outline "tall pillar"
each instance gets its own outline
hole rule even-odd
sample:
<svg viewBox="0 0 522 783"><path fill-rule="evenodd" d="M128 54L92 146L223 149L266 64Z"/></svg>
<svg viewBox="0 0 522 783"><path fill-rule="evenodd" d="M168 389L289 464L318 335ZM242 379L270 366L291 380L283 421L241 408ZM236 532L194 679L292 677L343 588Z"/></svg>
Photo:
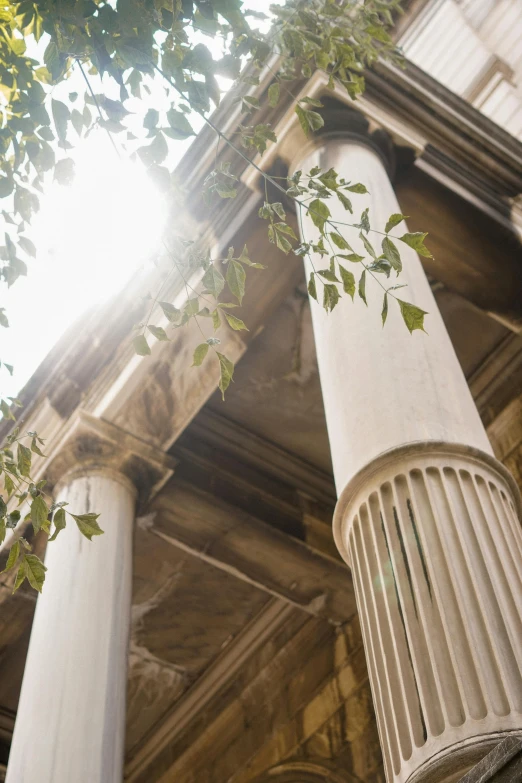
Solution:
<svg viewBox="0 0 522 783"><path fill-rule="evenodd" d="M429 312L425 322L427 334L417 331L410 335L393 300L384 329L379 318L383 290L372 280L367 280L368 309L358 297L354 303L345 295L330 315L311 301L317 354L338 497L334 523L335 540L353 575L387 777L389 783L449 783L457 780L481 757L510 732L522 732L522 536L518 520L519 496L511 476L495 458L416 252L399 242L404 269L399 281L408 285L396 293ZM380 153L366 142L346 136L325 135L303 150L291 167L306 172L319 165L324 171L332 167L348 181L365 183L371 195L356 197L357 208L369 207L371 225L382 231L390 214L401 212ZM342 233L356 252L366 256L357 230L342 226ZM328 202L333 221L350 222L350 216L335 198ZM303 240L317 239L317 229L303 213ZM380 235L370 233L368 238L380 252ZM318 256L314 263L316 270L325 266ZM408 231L402 223L396 235Z"/></svg>
<svg viewBox="0 0 522 783"><path fill-rule="evenodd" d="M123 776L126 676L131 597L132 545L135 499L135 489L125 476L115 470L88 470L64 477L56 500L67 501L74 513L100 512L104 534L90 541L83 537L72 519L48 548L46 556L47 574L42 595L38 598L5 783L121 783Z"/></svg>

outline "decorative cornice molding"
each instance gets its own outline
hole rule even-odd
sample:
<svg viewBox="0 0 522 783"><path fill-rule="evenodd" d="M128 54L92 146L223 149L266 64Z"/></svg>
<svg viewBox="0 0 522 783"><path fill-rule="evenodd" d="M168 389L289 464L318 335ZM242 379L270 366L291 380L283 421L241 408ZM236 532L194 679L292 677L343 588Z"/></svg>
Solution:
<svg viewBox="0 0 522 783"><path fill-rule="evenodd" d="M390 134L396 145L411 147L417 156L436 167L435 162L444 163L444 174L461 189L461 194L495 217L498 221L514 230L509 218L513 198L522 192L522 144L479 111L408 61L404 69L379 61L374 68L366 73L367 92L354 103L339 87L330 92L326 89L326 76L318 71L306 82L302 79L293 86L297 99L305 95L317 98L327 95L335 97L339 102L360 112L370 120L372 131L379 127ZM269 170L276 156L285 156L285 137L293 140L287 144L286 158L295 151L296 137L292 132L297 122L292 101L282 102L278 113L271 118L280 141L254 160L262 169ZM243 169L243 181L253 189L258 173ZM304 140L301 134L301 146Z"/></svg>
<svg viewBox="0 0 522 783"><path fill-rule="evenodd" d="M261 474L269 476L301 492L308 497L329 507L334 507L336 500L334 478L271 442L253 433L212 410L204 408L190 426L190 439L195 447L193 437L234 456L243 464L250 465ZM183 443L182 450L175 446L173 451L181 460L182 454L190 460L190 452L195 453L190 443ZM220 465L214 465L218 470Z"/></svg>

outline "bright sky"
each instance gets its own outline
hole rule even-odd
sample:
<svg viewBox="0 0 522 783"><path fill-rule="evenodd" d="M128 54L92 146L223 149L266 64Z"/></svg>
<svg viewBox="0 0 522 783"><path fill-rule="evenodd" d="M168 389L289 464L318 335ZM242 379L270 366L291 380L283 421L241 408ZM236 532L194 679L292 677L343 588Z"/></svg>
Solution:
<svg viewBox="0 0 522 783"><path fill-rule="evenodd" d="M105 130L96 129L85 139L78 139L69 125L74 148L65 154L76 162L76 177L71 187L49 183L40 199L41 208L27 233L37 248L37 257L30 260L28 276L19 278L9 290L2 285L0 306L6 307L10 328L0 330L0 359L16 367L12 379L3 368L0 375L0 395L16 396L67 327L89 308L115 294L150 257L159 246L166 217L163 197L147 176L141 164L119 159ZM145 106L132 97L125 106L136 114L128 117L125 124L138 135L142 135L142 119L148 105L158 108L170 108L162 85L157 84ZM85 85L78 70L65 84L55 88L52 96L68 103L68 94L75 91L83 96ZM187 149L192 139L177 142L169 140L170 152L166 163L171 171ZM108 90L98 79L92 78L93 91L118 99L117 89ZM190 120L196 131L204 121L192 113ZM118 146L125 137L123 133L112 136ZM214 50L214 42L205 37L205 43ZM77 102L81 111L84 102L79 97Z"/></svg>

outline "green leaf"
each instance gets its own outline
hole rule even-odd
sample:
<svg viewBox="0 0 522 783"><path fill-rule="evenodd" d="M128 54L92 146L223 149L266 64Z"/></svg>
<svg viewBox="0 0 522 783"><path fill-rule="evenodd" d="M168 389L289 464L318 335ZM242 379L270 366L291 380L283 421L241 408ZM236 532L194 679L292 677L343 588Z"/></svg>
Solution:
<svg viewBox="0 0 522 783"><path fill-rule="evenodd" d="M17 463L19 472L23 476L29 477L31 469L32 454L30 449L22 444L23 443L18 443L17 456Z"/></svg>
<svg viewBox="0 0 522 783"><path fill-rule="evenodd" d="M49 510L46 503L41 495L37 495L33 500L31 504L30 513L32 525L35 533L39 531L42 526L46 523Z"/></svg>
<svg viewBox="0 0 522 783"><path fill-rule="evenodd" d="M342 258L351 262L356 263L361 262L364 258L365 257L358 255L360 254L353 253L349 253L351 254L338 254L338 258Z"/></svg>
<svg viewBox="0 0 522 783"><path fill-rule="evenodd" d="M36 248L32 241L25 237L21 236L18 240L19 245L29 256L34 257L36 256Z"/></svg>
<svg viewBox="0 0 522 783"><path fill-rule="evenodd" d="M321 233L324 233L324 226L330 215L330 211L327 205L319 199L315 199L308 205L308 212L315 226L319 229Z"/></svg>
<svg viewBox="0 0 522 783"><path fill-rule="evenodd" d="M339 292L336 285L328 283L324 285L323 298L323 307L327 312L332 311L338 302L340 297Z"/></svg>
<svg viewBox="0 0 522 783"><path fill-rule="evenodd" d="M71 116L71 122L76 133L81 136L82 131L84 123L83 116L77 109L73 109ZM53 139L47 139L48 141ZM41 136L41 132L39 131L39 132Z"/></svg>
<svg viewBox="0 0 522 783"><path fill-rule="evenodd" d="M11 529L15 529L21 517L21 512L17 509L15 509L7 517L6 526Z"/></svg>
<svg viewBox="0 0 522 783"><path fill-rule="evenodd" d="M25 576L28 580L31 586L39 592L41 593L45 578L45 573L47 569L40 559L35 554L24 554L25 570Z"/></svg>
<svg viewBox="0 0 522 783"><path fill-rule="evenodd" d="M217 299L224 287L225 283L225 279L219 270L212 264L208 269L203 277L202 282L205 287L205 289Z"/></svg>
<svg viewBox="0 0 522 783"><path fill-rule="evenodd" d="M20 554L20 543L17 539L11 547L4 571L10 570L16 563Z"/></svg>
<svg viewBox="0 0 522 783"><path fill-rule="evenodd" d="M268 235L269 241L277 246L281 250L287 255L292 249L292 244L284 235L285 232L283 232L277 227L284 224L278 223L280 224L271 224L268 228Z"/></svg>
<svg viewBox="0 0 522 783"><path fill-rule="evenodd" d="M13 588L13 593L17 591L26 578L26 563L24 558L21 562L18 570L16 576Z"/></svg>
<svg viewBox="0 0 522 783"><path fill-rule="evenodd" d="M249 111L253 109L259 109L260 107L259 100L254 96L250 95L246 95L242 97L243 109L245 111Z"/></svg>
<svg viewBox="0 0 522 783"><path fill-rule="evenodd" d="M149 108L147 111L143 120L143 127L149 130L154 130L158 126L159 120L159 112L153 108Z"/></svg>
<svg viewBox="0 0 522 783"><path fill-rule="evenodd" d="M329 269L324 269L322 270L318 270L317 273L319 275L325 279L332 282L339 282L338 278L337 277L333 271Z"/></svg>
<svg viewBox="0 0 522 783"><path fill-rule="evenodd" d="M400 240L415 250L420 255L429 258L434 258L424 244L424 240L428 233L416 232L414 233L407 233L400 237Z"/></svg>
<svg viewBox="0 0 522 783"><path fill-rule="evenodd" d="M58 138L61 142L65 142L67 131L67 125L70 118L70 112L67 106L62 102L58 100L52 99L51 104L52 113Z"/></svg>
<svg viewBox="0 0 522 783"><path fill-rule="evenodd" d="M215 188L215 192L223 199L234 198L237 196L237 189L231 186L218 184Z"/></svg>
<svg viewBox="0 0 522 783"><path fill-rule="evenodd" d="M300 124L306 136L309 136L310 131L314 132L324 126L324 121L321 115L316 112L304 109L298 103L295 108L295 111L299 119Z"/></svg>
<svg viewBox="0 0 522 783"><path fill-rule="evenodd" d="M42 126L38 131L39 136L46 141L51 142L55 140L55 136L52 130L47 126ZM74 112L79 113L74 110L71 117L74 126ZM76 130L76 125L75 128Z"/></svg>
<svg viewBox="0 0 522 783"><path fill-rule="evenodd" d="M381 315L383 328L386 321L388 313L388 295L386 291L383 298L383 305Z"/></svg>
<svg viewBox="0 0 522 783"><path fill-rule="evenodd" d="M0 198L4 198L8 196L13 192L14 184L14 180L10 177L0 177Z"/></svg>
<svg viewBox="0 0 522 783"><path fill-rule="evenodd" d="M327 172L325 172L319 176L320 182L327 188L335 192L338 189L339 185L337 181L338 173L331 167ZM310 176L315 176L311 171Z"/></svg>
<svg viewBox="0 0 522 783"><path fill-rule="evenodd" d="M377 258L376 254L372 246L368 240L361 231L359 234L359 237L363 243L364 246L367 252L375 259Z"/></svg>
<svg viewBox="0 0 522 783"><path fill-rule="evenodd" d="M47 456L43 454L38 445L36 436L32 438L31 447L31 451L42 457L43 457Z"/></svg>
<svg viewBox="0 0 522 783"><path fill-rule="evenodd" d="M370 230L369 214L369 208L367 208L362 212L361 216L360 223L358 227L367 232L367 234Z"/></svg>
<svg viewBox="0 0 522 783"><path fill-rule="evenodd" d="M153 140L150 145L142 147L138 149L138 154L145 165L150 166L153 164L162 164L168 153L168 145L162 133L158 133Z"/></svg>
<svg viewBox="0 0 522 783"><path fill-rule="evenodd" d="M414 305L398 299L402 317L410 333L417 329L424 331L424 316L427 312Z"/></svg>
<svg viewBox="0 0 522 783"><path fill-rule="evenodd" d="M157 340L162 341L168 341L170 339L164 329L161 327L150 325L147 327L149 331Z"/></svg>
<svg viewBox="0 0 522 783"><path fill-rule="evenodd" d="M1 518L0 519L0 544L2 544L5 539L6 533L6 526L5 519Z"/></svg>
<svg viewBox="0 0 522 783"><path fill-rule="evenodd" d="M275 83L271 84L268 90L268 98L269 106L273 108L277 106L280 98L280 84L277 82L273 82Z"/></svg>
<svg viewBox="0 0 522 783"><path fill-rule="evenodd" d="M73 518L74 518L81 533L91 541L93 536L102 534L105 532L98 526L97 520L100 514L90 513L79 515L72 514Z"/></svg>
<svg viewBox="0 0 522 783"><path fill-rule="evenodd" d="M349 186L345 186L345 189L351 192L359 194L365 194L369 193L365 185L361 183L357 183Z"/></svg>
<svg viewBox="0 0 522 783"><path fill-rule="evenodd" d="M386 259L397 273L397 276L402 270L402 264L399 252L395 245L389 237L385 237L382 242L382 247L383 253Z"/></svg>
<svg viewBox="0 0 522 783"><path fill-rule="evenodd" d="M9 406L6 400L4 399L0 399L0 411L2 412L4 419L13 420L15 420L15 418L11 411Z"/></svg>
<svg viewBox="0 0 522 783"><path fill-rule="evenodd" d="M158 302L165 316L171 323L175 323L179 321L181 317L181 311L169 302Z"/></svg>
<svg viewBox="0 0 522 783"><path fill-rule="evenodd" d="M54 180L58 182L60 185L67 186L73 183L75 172L75 166L74 161L70 158L66 158L57 162L54 169Z"/></svg>
<svg viewBox="0 0 522 783"><path fill-rule="evenodd" d="M322 108L324 104L319 100L306 96L298 100L300 103L303 102L307 104L316 108Z"/></svg>
<svg viewBox="0 0 522 783"><path fill-rule="evenodd" d="M310 278L308 284L308 291L309 295L315 299L317 301L319 300L318 299L314 273L313 272L310 274Z"/></svg>
<svg viewBox="0 0 522 783"><path fill-rule="evenodd" d="M233 379L234 369L234 364L224 355L216 351L220 366L220 376L219 387L222 393L222 397L224 401L225 392Z"/></svg>
<svg viewBox="0 0 522 783"><path fill-rule="evenodd" d="M246 273L242 265L237 260L233 259L228 263L226 277L226 281L231 292L238 300L241 305L245 290Z"/></svg>
<svg viewBox="0 0 522 783"><path fill-rule="evenodd" d="M343 250L352 250L352 249L345 239L339 234L335 232L330 232L330 238L334 243L337 247Z"/></svg>
<svg viewBox="0 0 522 783"><path fill-rule="evenodd" d="M141 356L151 355L151 350L144 335L140 334L135 336L133 340L133 345L135 353Z"/></svg>
<svg viewBox="0 0 522 783"><path fill-rule="evenodd" d="M285 221L286 217L286 213L282 204L283 203L277 202L275 202L271 204L272 208L281 220L281 221Z"/></svg>
<svg viewBox="0 0 522 783"><path fill-rule="evenodd" d="M393 229L397 225L409 217L399 213L395 213L390 216L387 222L385 228L385 233L387 233Z"/></svg>
<svg viewBox="0 0 522 783"><path fill-rule="evenodd" d="M361 275L359 282L358 291L359 296L364 302L367 306L366 293L365 287L366 285L366 270L364 270Z"/></svg>
<svg viewBox="0 0 522 783"><path fill-rule="evenodd" d="M15 487L14 483L10 477L6 474L4 474L4 482L5 490L8 496L10 496L14 491Z"/></svg>
<svg viewBox="0 0 522 783"><path fill-rule="evenodd" d="M231 314L224 312L225 317L228 323L232 329L237 331L244 330L248 330L248 329L242 320Z"/></svg>
<svg viewBox="0 0 522 783"><path fill-rule="evenodd" d="M196 367L200 366L207 355L209 348L209 344L206 342L197 346L194 351L193 357L193 361L192 366L196 366Z"/></svg>
<svg viewBox="0 0 522 783"><path fill-rule="evenodd" d="M266 269L266 266L262 264L256 262L252 262L249 257L247 245L245 245L238 259L242 263L249 267L253 268L262 269ZM282 207L282 204L274 204L273 207L279 206Z"/></svg>
<svg viewBox="0 0 522 783"><path fill-rule="evenodd" d="M214 330L216 330L220 327L221 323L219 314L219 310L216 308L211 314L213 325Z"/></svg>
<svg viewBox="0 0 522 783"><path fill-rule="evenodd" d="M199 299L196 297L188 300L185 305L183 309L185 315L189 317L197 315L199 311Z"/></svg>
<svg viewBox="0 0 522 783"><path fill-rule="evenodd" d="M59 507L55 512L53 517L53 521L55 528L53 535L49 539L49 541L54 541L57 537L60 531L66 527L66 513L63 507Z"/></svg>
<svg viewBox="0 0 522 783"><path fill-rule="evenodd" d="M295 233L291 227L284 222L279 222L274 224L274 228L279 232L287 235L291 237L292 239L297 240Z"/></svg>
<svg viewBox="0 0 522 783"><path fill-rule="evenodd" d="M355 292L355 278L353 274L348 270L344 268L340 263L339 268L344 290L353 300Z"/></svg>

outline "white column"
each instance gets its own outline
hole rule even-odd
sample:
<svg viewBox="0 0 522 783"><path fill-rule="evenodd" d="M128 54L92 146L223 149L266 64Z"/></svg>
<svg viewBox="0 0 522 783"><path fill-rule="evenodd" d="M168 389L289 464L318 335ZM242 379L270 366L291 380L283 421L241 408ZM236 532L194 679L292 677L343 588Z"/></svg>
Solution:
<svg viewBox="0 0 522 783"><path fill-rule="evenodd" d="M48 547L45 561L48 569L42 595L38 598L7 772L6 783L121 783L123 777L126 677L131 595L132 544L135 498L134 488L123 475L108 470L73 475L61 485L57 499L69 502L69 509L75 513L99 512L104 535L88 540L81 535L72 519L68 519L67 526Z"/></svg>
<svg viewBox="0 0 522 783"><path fill-rule="evenodd" d="M416 252L399 242L404 269L399 281L408 285L397 294L429 312L424 324L428 334L407 331L395 302L390 301L386 326L381 327L380 314L383 292L373 280L367 280L368 309L357 296L354 304L346 294L330 315L311 301L320 376L339 500L333 525L338 549L352 568L388 782L457 781L471 765L509 732L522 731L522 537L517 515L519 496L510 474L496 461ZM379 153L354 139L325 136L293 163L293 169L333 168L348 181L365 183L371 195L353 197L358 216L353 220L336 199L328 200L333 220L356 223L361 210L368 206L372 226L381 231L390 215L401 211ZM358 230L342 226L342 233L355 251L365 256ZM318 238L313 222L303 215L304 240ZM370 233L368 238L379 253L381 236ZM407 230L403 223L393 233L399 236ZM345 263L357 275L361 266ZM326 265L317 257L316 270Z"/></svg>

